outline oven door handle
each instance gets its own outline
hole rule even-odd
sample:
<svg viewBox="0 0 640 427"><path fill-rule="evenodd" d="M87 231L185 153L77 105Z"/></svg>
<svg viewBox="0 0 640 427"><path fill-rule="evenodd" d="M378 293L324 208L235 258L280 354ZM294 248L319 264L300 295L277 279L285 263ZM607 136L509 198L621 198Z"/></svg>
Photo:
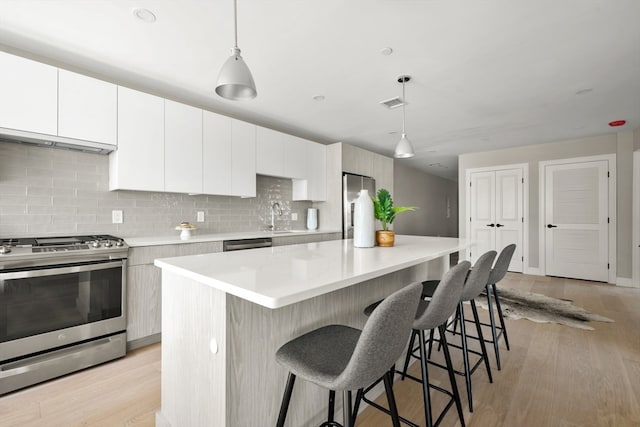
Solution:
<svg viewBox="0 0 640 427"><path fill-rule="evenodd" d="M53 268L27 270L15 272L0 273L0 280L7 280L29 278L39 277L63 274L67 274L106 269L120 267L124 267L124 261L120 260L118 261L103 263L95 263L83 265L53 267Z"/></svg>

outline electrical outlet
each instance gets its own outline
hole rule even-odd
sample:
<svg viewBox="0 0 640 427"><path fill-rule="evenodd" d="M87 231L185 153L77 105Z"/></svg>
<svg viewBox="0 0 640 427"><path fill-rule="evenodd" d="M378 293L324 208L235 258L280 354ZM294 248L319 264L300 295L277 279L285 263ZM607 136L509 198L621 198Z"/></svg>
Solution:
<svg viewBox="0 0 640 427"><path fill-rule="evenodd" d="M122 224L123 222L123 211L121 210L112 210L112 223L117 224Z"/></svg>
<svg viewBox="0 0 640 427"><path fill-rule="evenodd" d="M205 215L204 211L197 211L197 222L204 222L205 220Z"/></svg>
<svg viewBox="0 0 640 427"><path fill-rule="evenodd" d="M296 212L292 212L294 213L291 213L291 220L296 221L298 218L298 214Z"/></svg>

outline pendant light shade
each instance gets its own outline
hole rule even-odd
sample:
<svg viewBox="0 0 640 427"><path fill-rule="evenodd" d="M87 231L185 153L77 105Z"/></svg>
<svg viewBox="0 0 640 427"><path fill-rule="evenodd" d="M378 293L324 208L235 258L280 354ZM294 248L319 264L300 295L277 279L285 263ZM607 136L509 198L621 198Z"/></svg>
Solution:
<svg viewBox="0 0 640 427"><path fill-rule="evenodd" d="M404 133L402 133L402 138L398 143L395 150L394 157L397 158L412 158L415 154L411 143Z"/></svg>
<svg viewBox="0 0 640 427"><path fill-rule="evenodd" d="M398 143L395 150L394 157L399 159L406 158L410 158L415 156L414 150L412 145L410 141L406 136L405 129L405 106L406 102L405 97L405 83L410 80L410 76L403 75L398 78L398 82L402 84L403 89L402 96L403 120L402 125L402 134L401 139Z"/></svg>
<svg viewBox="0 0 640 427"><path fill-rule="evenodd" d="M234 18L235 44L231 51L231 55L224 64L219 72L217 84L215 90L218 95L224 98L232 100L244 100L256 98L257 93L256 86L250 71L243 59L237 41L237 1L234 0Z"/></svg>

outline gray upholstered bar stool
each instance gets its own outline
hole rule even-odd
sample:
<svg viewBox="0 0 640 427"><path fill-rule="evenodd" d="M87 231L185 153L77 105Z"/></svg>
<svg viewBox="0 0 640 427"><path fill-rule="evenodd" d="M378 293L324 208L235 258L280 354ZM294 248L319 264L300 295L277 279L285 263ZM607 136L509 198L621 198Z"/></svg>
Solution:
<svg viewBox="0 0 640 427"><path fill-rule="evenodd" d="M373 315L369 318L362 331L348 326L340 325L325 326L303 335L283 345L276 353L276 361L290 370L276 427L284 426L286 416L296 377L302 378L330 390L328 420L321 426L341 426L333 420L333 398L336 391L343 391L343 427L350 427L354 426L357 413L352 414L351 390L361 390L379 379L383 378L394 427L400 427L392 386L393 376L391 369L404 350L415 318L422 288L421 283L413 283L395 292L384 300Z"/></svg>
<svg viewBox="0 0 640 427"><path fill-rule="evenodd" d="M469 408L470 412L473 412L473 405L471 376L482 362L484 362L489 381L493 382L492 376L488 360L487 352L476 305L474 299L478 297L485 288L488 280L493 262L496 256L496 251L488 251L479 257L465 280L462 295L457 308L454 324L460 323L461 346L449 342L449 346L457 347L462 349L464 366L464 371L456 371L457 374L464 375L466 385ZM463 302L469 302L471 306L473 315L473 322L476 326L477 338L480 344L481 350L480 352L470 349L468 345L468 338L473 338L467 335L466 329ZM469 354L474 354L480 357L473 366L470 365ZM441 281L435 288L433 295L437 292L442 283ZM431 351L432 334L429 343L429 356ZM448 367L432 362L436 365L444 369ZM425 295L425 288L423 285L423 298ZM405 373L407 363L405 363Z"/></svg>
<svg viewBox="0 0 640 427"><path fill-rule="evenodd" d="M451 406L455 404L462 427L465 425L461 402L455 378L455 372L451 360L446 340L445 331L447 321L454 313L462 295L465 278L471 265L468 261L462 261L444 274L440 285L430 301L421 300L413 326L412 336L405 363L403 378L407 377L422 384L425 418L427 427L438 426ZM425 337L425 332L435 330L437 328L442 338L443 350L451 387L450 391L429 382L428 369L428 360L426 356ZM431 405L430 388L434 389L448 395L450 400L438 416L434 425ZM406 373L413 346L417 338L421 364L421 378L414 377ZM370 315L378 310L376 303L365 308L365 314ZM367 403L383 411L388 412L374 402L362 397ZM402 422L411 426L418 425L401 417ZM358 405L358 399L356 399L356 408ZM358 398L362 396L359 392Z"/></svg>
<svg viewBox="0 0 640 427"><path fill-rule="evenodd" d="M507 349L510 350L509 343L502 310L496 284L504 278L507 272L510 263L516 248L516 244L509 244L501 251L489 276L485 291L487 298L490 324L481 323L483 325L491 327L492 335L492 339L486 341L493 344L498 370L502 369L499 352L499 340L502 335ZM492 298L492 293L495 301L497 311L499 316L500 326L496 326L495 318L493 309Z"/></svg>

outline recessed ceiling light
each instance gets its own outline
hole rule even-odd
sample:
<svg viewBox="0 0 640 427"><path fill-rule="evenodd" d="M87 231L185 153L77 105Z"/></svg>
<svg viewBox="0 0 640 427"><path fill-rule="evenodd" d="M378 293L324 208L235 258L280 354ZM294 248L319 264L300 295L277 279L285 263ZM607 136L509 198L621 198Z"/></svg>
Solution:
<svg viewBox="0 0 640 427"><path fill-rule="evenodd" d="M388 56L392 54L393 50L391 47L386 47L382 49L381 49L380 53L385 56Z"/></svg>
<svg viewBox="0 0 640 427"><path fill-rule="evenodd" d="M609 123L607 124L611 127L617 127L622 126L626 124L626 120L616 120Z"/></svg>
<svg viewBox="0 0 640 427"><path fill-rule="evenodd" d="M583 95L589 93L593 91L593 88L586 88L579 90L574 94L578 95Z"/></svg>
<svg viewBox="0 0 640 427"><path fill-rule="evenodd" d="M316 101L323 101L325 100L325 96L323 95L316 95L312 96L312 99Z"/></svg>
<svg viewBox="0 0 640 427"><path fill-rule="evenodd" d="M154 13L147 9L143 8L137 8L132 10L132 12L135 17L140 20L146 23L152 23L156 21L156 17Z"/></svg>

